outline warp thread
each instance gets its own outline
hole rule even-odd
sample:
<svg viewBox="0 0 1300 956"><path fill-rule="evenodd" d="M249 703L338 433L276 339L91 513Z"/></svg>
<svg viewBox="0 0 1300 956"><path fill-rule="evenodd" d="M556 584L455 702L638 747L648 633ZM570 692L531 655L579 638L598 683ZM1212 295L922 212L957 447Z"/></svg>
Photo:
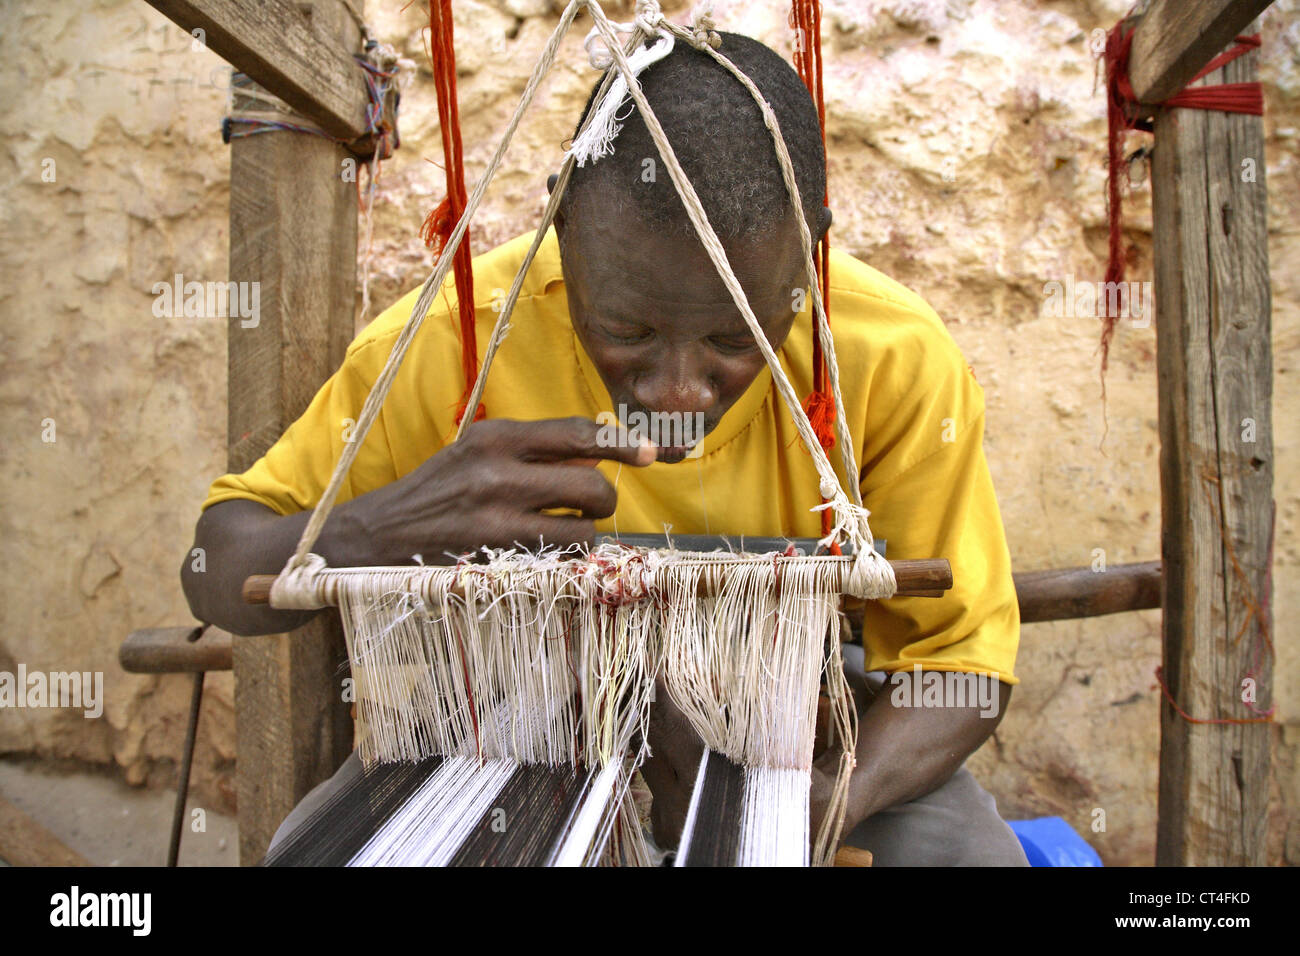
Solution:
<svg viewBox="0 0 1300 956"><path fill-rule="evenodd" d="M436 753L558 764L582 762L599 768L623 753L636 730L643 731L654 680L662 672L670 693L713 749L743 763L807 770L811 760L817 696L827 635L838 632L838 601L853 562L776 555L694 554L635 549L607 543L575 556L574 549L486 551L485 562L439 567L325 570L317 555L285 579L287 587L301 586L303 573L316 579L296 608L334 597L343 615L358 702L358 721L367 728L362 756L366 762L416 759ZM279 607L283 589L272 594Z"/></svg>
<svg viewBox="0 0 1300 956"><path fill-rule="evenodd" d="M352 642L348 650L353 660L367 660L377 651L403 644L390 670L425 683L420 694L440 718L399 729L393 741L399 748L429 746L428 735L451 734L457 747L482 759L508 738L513 749L521 734L543 747L567 746L574 759L608 761L623 752L638 720L644 721L653 684L644 681L656 644L646 638L654 633L655 616L682 602L697 610L711 599L698 599L694 591L677 594L675 601L645 599L636 604L593 602L590 588L574 613L557 615L560 620L581 619L582 638L574 651L572 630L558 644L572 649L562 668L531 667L496 693L473 693L492 688L492 676L519 672L482 666L485 652L491 660L519 663L517 633L544 633L557 617L550 606L539 616L535 603L516 609L528 622L522 632L493 617L516 601L536 602L541 588L568 586L577 581L573 573L552 568L550 584L533 577L488 601L486 612L462 621L448 612L457 606L450 600L454 587L463 604L472 604L474 572L468 565L456 568L457 578L448 579L443 568L323 570L310 561L310 550L327 519L358 449L364 439L468 229L468 224L542 78L554 62L560 42L580 7L588 8L618 70L639 109L698 235L751 331L819 474L819 488L835 519L829 538L844 538L855 548L846 574L827 599L833 608L842 592L865 598L891 597L896 588L892 568L876 553L859 486L854 478L859 472L843 413L838 372L809 230L803 212L790 156L774 113L753 82L715 49L716 34L698 25L694 30L669 24L652 0L638 2L638 21L626 54L620 49L617 34L595 0L570 0L526 86L501 142L451 232L434 268L359 415L356 438L344 451L280 579L312 597L336 605L363 630L371 619L386 614L350 613L347 605L389 599L412 575L422 576L424 608L410 614L412 597L396 595L404 603L387 616L391 623L359 657ZM846 476L845 490L815 433L727 258L726 254L629 64L649 26L699 46L751 93L771 134L783 178L795 208L819 335L824 344L827 381L837 412L835 426ZM510 308L542 236L537 233L514 284L481 368L475 377L471 402L477 406L494 351L507 327ZM817 846L825 847L828 834L839 831L853 752L848 740L831 805L840 809L827 815ZM576 678L576 693L559 697L549 691L519 711L519 701L529 701L527 689L539 680ZM538 729L570 726L562 713L556 713L556 700L577 701L583 713L580 742L576 731L568 736ZM543 219L543 228L553 215L575 158L567 157ZM787 629L817 641L815 658L821 671L822 642L828 631L804 626ZM667 581L681 577L684 562L710 559L702 554L674 563ZM719 556L731 565L726 581L751 572L738 571L735 556ZM420 641L437 624L433 657ZM815 731L815 702L808 722L808 760ZM503 571L500 554L490 558L494 575ZM755 632L752 620L741 627L742 638ZM839 659L837 652L826 665L829 678ZM802 559L824 569L830 559ZM505 645L491 635L513 635ZM653 608L650 616L629 609ZM368 735L363 745L381 746ZM779 556L771 557L774 574ZM641 572L653 561L643 559ZM360 586L353 595L348 583ZM438 745L442 753L451 739Z"/></svg>
<svg viewBox="0 0 1300 956"><path fill-rule="evenodd" d="M273 604L306 608L336 603L342 616L356 694L359 749L364 764L416 760L435 754L599 770L643 757L633 743L644 739L657 676L709 748L746 767L811 772L820 677L833 701L848 701L837 639L839 595L854 588L870 596L892 588L892 576L853 583L854 576L888 563L770 555L676 553L606 544L590 550L484 551L484 563L462 562L454 567L327 569L318 555L281 577L272 591ZM838 841L857 731L851 714L838 707L832 723L843 748L830 808L815 847L816 860L828 859Z"/></svg>

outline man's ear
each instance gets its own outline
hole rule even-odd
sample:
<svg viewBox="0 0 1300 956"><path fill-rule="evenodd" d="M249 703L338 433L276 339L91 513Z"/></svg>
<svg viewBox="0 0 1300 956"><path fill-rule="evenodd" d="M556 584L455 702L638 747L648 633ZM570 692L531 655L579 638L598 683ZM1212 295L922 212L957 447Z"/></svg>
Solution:
<svg viewBox="0 0 1300 956"><path fill-rule="evenodd" d="M554 225L557 231L557 235L561 234L564 227L564 218L561 210L557 209L554 219ZM546 185L548 194L553 194L554 190L559 178L558 174L553 173L548 176Z"/></svg>
<svg viewBox="0 0 1300 956"><path fill-rule="evenodd" d="M832 214L829 207L824 206L819 209L817 223L813 233L813 239L814 243L824 237L832 222Z"/></svg>

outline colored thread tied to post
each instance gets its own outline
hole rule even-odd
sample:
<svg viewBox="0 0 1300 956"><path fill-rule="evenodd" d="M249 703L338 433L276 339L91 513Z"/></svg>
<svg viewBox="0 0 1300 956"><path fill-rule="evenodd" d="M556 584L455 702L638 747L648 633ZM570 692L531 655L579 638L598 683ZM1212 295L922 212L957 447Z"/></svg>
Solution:
<svg viewBox="0 0 1300 956"><path fill-rule="evenodd" d="M1143 113L1129 77L1129 60L1136 27L1125 30L1122 20L1108 34L1104 53L1108 122L1108 258L1105 281L1110 289L1124 280L1128 251L1124 247L1122 233L1122 200L1120 188L1123 163L1122 139L1126 130L1152 131L1151 122L1141 118ZM1262 87L1258 82L1222 84L1185 89L1162 102L1145 106L1185 108L1263 115ZM1262 44L1260 34L1237 36L1233 47L1214 58L1192 78L1192 84ZM1101 357L1102 394L1104 400L1109 351L1117 319L1108 308L1102 316Z"/></svg>

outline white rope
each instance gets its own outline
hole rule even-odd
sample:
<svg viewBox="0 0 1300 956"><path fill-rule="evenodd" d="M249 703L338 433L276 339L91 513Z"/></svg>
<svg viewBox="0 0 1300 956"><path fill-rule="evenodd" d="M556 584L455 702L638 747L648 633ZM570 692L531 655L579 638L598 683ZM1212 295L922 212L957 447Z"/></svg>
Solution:
<svg viewBox="0 0 1300 956"><path fill-rule="evenodd" d="M444 247L434 271L426 281L405 326L395 342L385 365L369 393L358 418L353 441L345 444L332 476L303 532L297 547L285 569L304 563L336 500L344 480L381 408L407 350L422 324L452 264L454 256L491 180L501 165L513 135L533 99L539 84L554 63L561 41L571 25L579 8L591 0L570 0L542 52L501 141L470 196L462 215Z"/></svg>
<svg viewBox="0 0 1300 956"><path fill-rule="evenodd" d="M626 52L619 46L618 31L594 0L570 0L538 61L516 110L362 408L356 429L270 598L276 608L341 608L358 695L358 719L363 761L412 759L436 752L465 758L586 765L613 773L638 729L643 740L656 675L662 673L670 693L708 745L742 765L796 771L805 782L810 771L818 680L824 668L844 755L813 858L826 863L841 830L856 731L832 626L842 592L869 599L892 596L897 587L891 567L876 551L857 482L858 471L839 384L839 371L813 263L812 245L790 159L775 116L752 82L715 49L721 44L705 9L688 29L667 22L653 0L639 0ZM466 407L476 408L527 273L580 156L596 160L618 131L605 125L628 95L639 109L695 230L751 332L819 474L819 491L836 518L825 542L848 541L852 558L756 558L600 549L575 562L570 552L488 552L486 564L410 568L330 569L311 550L495 172L580 6L589 10L612 65L578 139L585 145L568 153L537 233L509 291ZM752 93L770 131L799 228L819 336L826 358L848 491L844 491L700 203L636 77L675 37L707 51ZM770 806L808 798L789 777L771 777L770 793L754 804L752 821L767 820ZM833 651L824 665L822 645L830 633ZM648 51L639 46L648 35L662 38ZM463 435L473 415L465 414L456 437ZM624 791L606 805L623 804ZM611 817L599 822L607 836ZM710 598L697 596L702 581Z"/></svg>
<svg viewBox="0 0 1300 956"><path fill-rule="evenodd" d="M662 127L644 95L628 61L617 45L613 28L597 4L589 1L590 11L637 106L675 186L699 238L749 328L772 375L774 386L786 405L819 474L821 496L828 500L837 517L835 529L853 545L857 569L848 582L846 593L863 598L889 597L897 590L892 569L877 552L856 481L857 471L838 382L838 371L830 338L825 340L839 426L852 500L846 495L775 352L762 329L729 262L726 251L711 224ZM825 320L812 264L810 237L793 174L793 169L774 115L751 82L747 86L763 108L765 121L771 131L800 230L815 304L823 324ZM695 40L692 32L666 25L668 29L689 40ZM719 62L730 63L706 43L704 48Z"/></svg>
<svg viewBox="0 0 1300 956"><path fill-rule="evenodd" d="M593 113L593 120L583 132L575 138L565 157L572 157L579 167L613 153L613 140L622 129L616 114L628 93L627 80L620 73ZM648 66L666 57L674 47L674 38L665 31L653 46L638 48L626 59L634 75L639 75ZM590 47L591 40L600 38L596 27L589 34L586 46L593 66L599 68L598 63L610 63L613 58L607 51L598 53Z"/></svg>

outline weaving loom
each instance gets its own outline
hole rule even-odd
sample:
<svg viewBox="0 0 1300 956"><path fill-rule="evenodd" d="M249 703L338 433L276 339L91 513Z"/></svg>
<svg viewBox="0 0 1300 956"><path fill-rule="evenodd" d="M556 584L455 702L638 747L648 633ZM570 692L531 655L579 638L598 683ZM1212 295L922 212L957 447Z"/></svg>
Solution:
<svg viewBox="0 0 1300 956"><path fill-rule="evenodd" d="M856 715L845 683L839 649L840 599L939 594L952 584L946 561L888 562L875 546L856 480L840 480L747 300L722 247L635 77L682 41L708 54L750 92L765 117L799 226L820 351L825 359L844 476L859 475L809 233L790 160L775 117L757 88L718 51L720 39L703 16L686 29L665 20L653 0L639 0L634 24L612 25L595 0L570 0L535 69L500 145L477 183L374 387L293 556L274 580L249 579L244 596L283 609L339 608L356 689L358 748L367 771L280 847L267 863L471 865L499 862L555 865L646 863L648 855L629 795L630 776L643 758L649 710L659 681L706 745L677 862L802 865L828 862L839 842L856 735ZM508 293L465 407L475 410L530 265L555 214L575 163L600 160L618 132L617 111L629 95L638 107L702 243L750 329L817 470L830 529L815 555L778 547L759 553L636 546L623 539L577 548L486 550L453 565L331 569L312 549L414 336L446 278L470 220L570 26L581 8L596 22L586 46L602 41L607 75L565 160L534 240ZM820 832L810 838L808 801L819 692L823 683L831 705L830 736L842 752L834 792ZM713 807L739 808L720 826ZM464 414L457 437L461 438L476 416Z"/></svg>

